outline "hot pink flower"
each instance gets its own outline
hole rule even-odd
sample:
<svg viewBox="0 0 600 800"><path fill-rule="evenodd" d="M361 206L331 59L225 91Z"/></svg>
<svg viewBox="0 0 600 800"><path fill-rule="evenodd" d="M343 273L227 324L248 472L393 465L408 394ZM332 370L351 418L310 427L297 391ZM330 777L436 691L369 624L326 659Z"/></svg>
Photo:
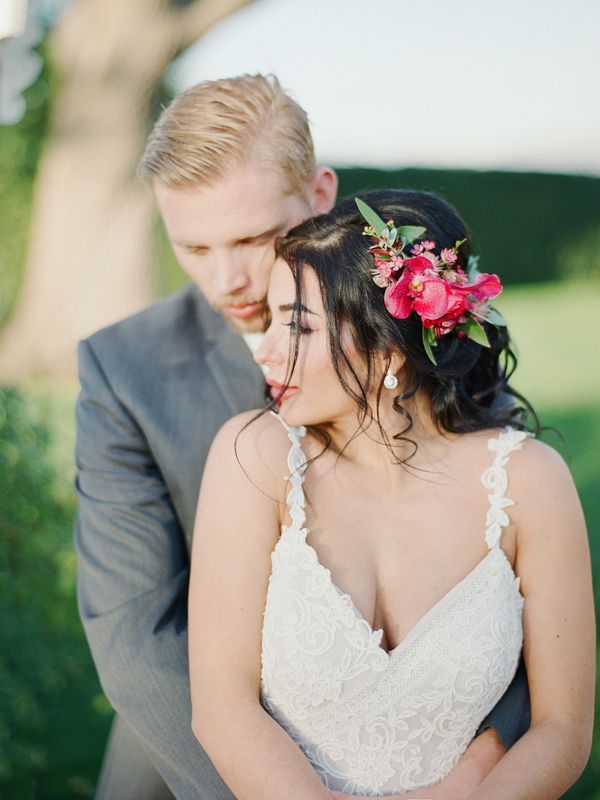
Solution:
<svg viewBox="0 0 600 800"><path fill-rule="evenodd" d="M417 312L422 319L437 319L444 315L448 308L450 288L442 278L438 277L432 269L430 260L422 255L404 261L404 268L401 278L386 289L384 300L385 305L391 315L397 318L404 319L408 317L413 309Z"/></svg>
<svg viewBox="0 0 600 800"><path fill-rule="evenodd" d="M477 300L481 302L485 299L490 299L494 298L502 292L502 285L498 276L494 274L483 273L479 275L474 283L471 293L475 298Z"/></svg>
<svg viewBox="0 0 600 800"><path fill-rule="evenodd" d="M493 274L481 273L473 283L467 283L460 285L456 285L452 288L457 292L461 292L472 295L478 302L495 297L501 293L503 287L497 275Z"/></svg>

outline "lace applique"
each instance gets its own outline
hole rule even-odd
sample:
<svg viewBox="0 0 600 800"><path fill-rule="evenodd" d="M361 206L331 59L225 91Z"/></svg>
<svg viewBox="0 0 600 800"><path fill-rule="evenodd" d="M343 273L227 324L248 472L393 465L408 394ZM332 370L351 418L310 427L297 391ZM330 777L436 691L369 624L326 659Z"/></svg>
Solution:
<svg viewBox="0 0 600 800"><path fill-rule="evenodd" d="M504 496L508 485L508 478L505 467L512 451L521 449L525 439L532 435L528 432L506 427L498 437L488 441L488 449L496 453L494 460L491 466L484 471L481 478L483 486L492 491L488 495L490 506L487 512L485 538L488 548L499 544L503 528L508 526L510 522L508 515L504 509L513 505L515 501Z"/></svg>
<svg viewBox="0 0 600 800"><path fill-rule="evenodd" d="M307 461L298 440L304 429L286 427L292 446L288 459L290 490L288 497L292 525L285 526L274 550L263 624L261 692L263 707L288 731L330 789L359 795L376 796L425 788L441 781L453 768L483 720L509 686L517 668L522 646L522 597L517 579L503 550L497 545L503 526L509 523L504 496L508 453L520 447L526 435L508 428L487 445L497 453L493 464L482 477L497 515L488 514L486 535L490 552L426 614L389 654L380 647L382 631L373 631L347 595L332 582L330 571L320 563L316 552L306 541L302 483Z"/></svg>

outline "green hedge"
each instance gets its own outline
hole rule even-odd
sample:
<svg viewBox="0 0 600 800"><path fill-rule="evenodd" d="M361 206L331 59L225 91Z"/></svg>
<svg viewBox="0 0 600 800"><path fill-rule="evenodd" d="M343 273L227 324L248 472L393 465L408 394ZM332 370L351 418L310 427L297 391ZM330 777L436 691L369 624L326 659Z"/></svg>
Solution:
<svg viewBox="0 0 600 800"><path fill-rule="evenodd" d="M410 169L389 171L356 168L338 170L340 178L340 197L365 189L403 187L436 192L456 206L474 235L475 249L481 256L481 270L498 273L506 284L528 283L574 276L584 278L600 275L600 180L596 178L550 174Z"/></svg>
<svg viewBox="0 0 600 800"><path fill-rule="evenodd" d="M91 795L107 734L108 716L77 614L75 599L75 561L71 533L75 502L70 479L55 472L50 459L50 434L46 427L36 421L31 405L16 389L0 389L0 562L5 566L0 574L0 782L0 796L18 800L60 800Z"/></svg>

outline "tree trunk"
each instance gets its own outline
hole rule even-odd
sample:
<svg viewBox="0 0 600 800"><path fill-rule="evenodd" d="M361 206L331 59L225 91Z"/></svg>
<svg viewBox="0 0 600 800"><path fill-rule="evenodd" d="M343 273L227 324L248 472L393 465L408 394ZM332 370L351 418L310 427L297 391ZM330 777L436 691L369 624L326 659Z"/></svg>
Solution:
<svg viewBox="0 0 600 800"><path fill-rule="evenodd" d="M50 132L36 178L28 256L18 307L0 335L0 381L12 381L35 375L74 375L77 341L93 331L146 306L154 298L155 270L153 255L153 206L149 192L135 182L134 173L146 139L150 101L163 73L176 54L198 38L213 24L250 0L197 0L181 8L166 0L79 0L67 11L53 33L50 53L58 73L56 98L53 105Z"/></svg>

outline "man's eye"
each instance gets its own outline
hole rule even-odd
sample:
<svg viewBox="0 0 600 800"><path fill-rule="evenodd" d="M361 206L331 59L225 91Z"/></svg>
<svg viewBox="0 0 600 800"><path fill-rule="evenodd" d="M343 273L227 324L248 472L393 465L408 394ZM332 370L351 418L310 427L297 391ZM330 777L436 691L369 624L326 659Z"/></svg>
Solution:
<svg viewBox="0 0 600 800"><path fill-rule="evenodd" d="M309 334L312 332L312 329L301 325L298 320L293 319L288 323L283 323L285 327L289 327L292 333Z"/></svg>
<svg viewBox="0 0 600 800"><path fill-rule="evenodd" d="M242 240L236 243L239 246L244 246L259 247L269 245L274 241L271 239L253 239L251 240Z"/></svg>

